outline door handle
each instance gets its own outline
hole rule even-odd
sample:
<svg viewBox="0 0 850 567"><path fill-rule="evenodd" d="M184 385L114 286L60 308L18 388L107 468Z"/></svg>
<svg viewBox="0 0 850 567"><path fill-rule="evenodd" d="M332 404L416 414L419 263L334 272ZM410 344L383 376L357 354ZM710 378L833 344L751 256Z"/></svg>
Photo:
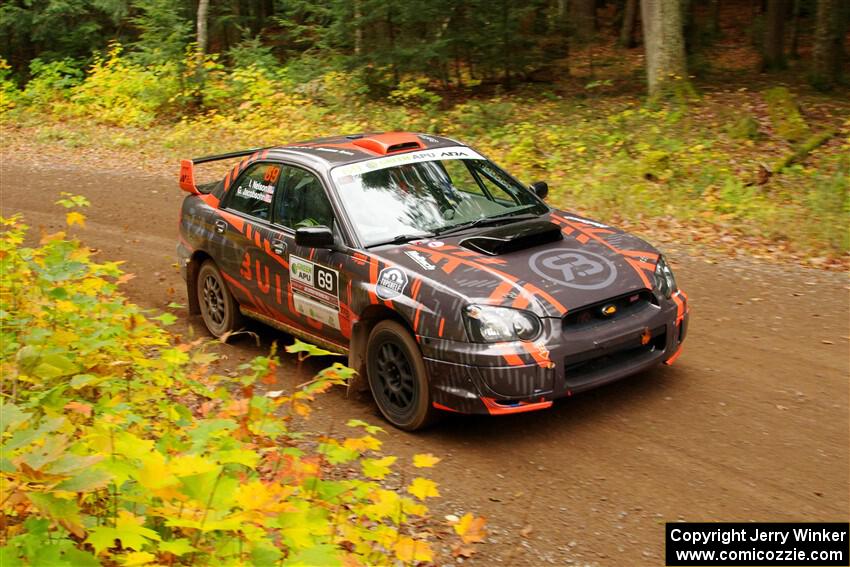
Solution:
<svg viewBox="0 0 850 567"><path fill-rule="evenodd" d="M281 256L285 253L287 246L285 240L276 239L271 241L271 249L276 255Z"/></svg>
<svg viewBox="0 0 850 567"><path fill-rule="evenodd" d="M226 221L220 219L215 221L215 228L216 232L222 234L226 231L227 225Z"/></svg>

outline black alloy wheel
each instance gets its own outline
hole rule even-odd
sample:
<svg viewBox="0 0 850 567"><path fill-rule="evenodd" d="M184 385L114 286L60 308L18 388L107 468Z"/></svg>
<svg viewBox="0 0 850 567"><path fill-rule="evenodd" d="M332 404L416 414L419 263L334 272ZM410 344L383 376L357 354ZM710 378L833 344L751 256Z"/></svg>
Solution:
<svg viewBox="0 0 850 567"><path fill-rule="evenodd" d="M208 330L213 336L218 337L235 330L241 319L237 304L227 288L217 267L211 260L207 260L200 268L197 280L197 289L198 299L203 320Z"/></svg>
<svg viewBox="0 0 850 567"><path fill-rule="evenodd" d="M429 423L434 416L425 366L418 346L408 331L400 323L390 320L386 320L378 323L370 334L367 350L368 381L375 400L381 412L387 420L395 426L407 430L420 429Z"/></svg>

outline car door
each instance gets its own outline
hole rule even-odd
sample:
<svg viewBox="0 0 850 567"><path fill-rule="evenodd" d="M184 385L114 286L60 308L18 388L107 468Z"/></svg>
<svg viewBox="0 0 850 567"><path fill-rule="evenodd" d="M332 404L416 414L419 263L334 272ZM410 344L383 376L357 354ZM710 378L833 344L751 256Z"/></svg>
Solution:
<svg viewBox="0 0 850 567"><path fill-rule="evenodd" d="M272 205L281 177L282 164L273 162L262 162L250 165L237 179L224 197L221 212L226 222L216 223L216 232L227 232L219 265L232 292L240 304L262 315L273 318L279 318L286 288L288 275L284 257L286 243L280 230L272 225Z"/></svg>
<svg viewBox="0 0 850 567"><path fill-rule="evenodd" d="M347 289L349 278L342 269L342 253L324 249L319 249L295 245L295 232L298 228L308 226L327 226L337 231L335 216L324 186L318 175L304 168L285 163L281 176L280 186L275 198L274 211L274 223L284 231L289 269L288 307L289 316L308 331L336 344L347 344L343 329L347 329L350 324L340 302L340 289Z"/></svg>

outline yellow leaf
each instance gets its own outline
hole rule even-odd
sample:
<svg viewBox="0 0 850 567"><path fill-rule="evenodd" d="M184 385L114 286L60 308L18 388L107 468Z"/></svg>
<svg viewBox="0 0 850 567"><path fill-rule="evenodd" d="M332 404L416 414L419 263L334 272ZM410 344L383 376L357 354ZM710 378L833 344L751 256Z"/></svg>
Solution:
<svg viewBox="0 0 850 567"><path fill-rule="evenodd" d="M146 565L153 563L157 556L147 552L136 551L127 554L123 563L124 566L130 567Z"/></svg>
<svg viewBox="0 0 850 567"><path fill-rule="evenodd" d="M396 518L401 512L400 499L397 493L393 491L383 489L379 489L370 495L374 503L363 507L363 514L372 519L378 520L385 517Z"/></svg>
<svg viewBox="0 0 850 567"><path fill-rule="evenodd" d="M141 458L142 468L134 472L133 475L141 486L150 490L157 490L178 482L177 478L171 472L165 461L165 457L159 452L154 451L145 455Z"/></svg>
<svg viewBox="0 0 850 567"><path fill-rule="evenodd" d="M486 534L485 525L486 521L483 517L475 518L471 513L467 513L454 525L454 529L457 534L461 536L463 542L468 544L483 541Z"/></svg>
<svg viewBox="0 0 850 567"><path fill-rule="evenodd" d="M413 463L414 467L421 468L428 468L432 467L442 460L430 453L425 454L417 454L413 456Z"/></svg>
<svg viewBox="0 0 850 567"><path fill-rule="evenodd" d="M440 494L437 488L437 484L431 480L420 477L414 479L407 489L407 492L417 497L421 500L424 500L429 497L439 497Z"/></svg>
<svg viewBox="0 0 850 567"><path fill-rule="evenodd" d="M374 437L369 435L358 438L346 438L343 444L345 448L359 451L372 450L379 451L383 443Z"/></svg>
<svg viewBox="0 0 850 567"><path fill-rule="evenodd" d="M65 300L57 300L55 303L55 307L56 311L64 313L69 313L77 311L77 307L73 302Z"/></svg>
<svg viewBox="0 0 850 567"><path fill-rule="evenodd" d="M176 457L170 461L168 465L174 475L181 477L192 476L207 473L217 468L217 464L211 459L206 458L199 455L182 455Z"/></svg>
<svg viewBox="0 0 850 567"><path fill-rule="evenodd" d="M66 214L66 221L69 226L78 225L84 228L85 226L85 216L78 212L73 211Z"/></svg>
<svg viewBox="0 0 850 567"><path fill-rule="evenodd" d="M393 546L396 557L404 563L423 562L429 563L433 561L433 554L427 542L419 541L407 536L401 536Z"/></svg>
<svg viewBox="0 0 850 567"><path fill-rule="evenodd" d="M382 479L390 472L390 468L397 459L395 456L388 456L378 459L366 459L362 460L362 469L365 476L376 479Z"/></svg>

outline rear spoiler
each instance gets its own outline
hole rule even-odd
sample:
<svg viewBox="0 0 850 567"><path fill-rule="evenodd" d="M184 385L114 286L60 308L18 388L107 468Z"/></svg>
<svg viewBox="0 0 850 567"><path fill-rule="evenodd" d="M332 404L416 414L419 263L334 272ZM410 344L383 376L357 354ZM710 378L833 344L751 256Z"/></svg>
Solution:
<svg viewBox="0 0 850 567"><path fill-rule="evenodd" d="M194 165L229 159L249 156L266 148L255 148L251 149L222 154L206 156L189 159L183 159L180 164L179 185L182 190L192 194L199 194L200 192L196 185L194 177Z"/></svg>

